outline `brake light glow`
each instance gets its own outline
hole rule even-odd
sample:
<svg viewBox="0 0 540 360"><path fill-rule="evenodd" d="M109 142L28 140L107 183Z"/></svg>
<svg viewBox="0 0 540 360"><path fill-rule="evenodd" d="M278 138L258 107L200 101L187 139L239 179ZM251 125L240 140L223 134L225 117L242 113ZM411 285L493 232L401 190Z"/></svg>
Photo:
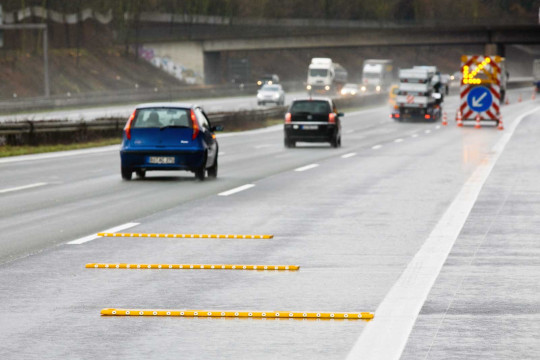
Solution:
<svg viewBox="0 0 540 360"><path fill-rule="evenodd" d="M193 109L192 111L191 109L191 119L192 123L193 131L192 139L195 140L198 135L199 131L199 128L196 116Z"/></svg>
<svg viewBox="0 0 540 360"><path fill-rule="evenodd" d="M136 114L136 109L130 116L125 126L124 131L128 140L131 140L131 126Z"/></svg>
<svg viewBox="0 0 540 360"><path fill-rule="evenodd" d="M285 118L285 122L286 124L290 124L291 123L291 119L292 117L291 113L286 113Z"/></svg>
<svg viewBox="0 0 540 360"><path fill-rule="evenodd" d="M429 119L432 117L428 114L426 114L425 117L425 119Z"/></svg>
<svg viewBox="0 0 540 360"><path fill-rule="evenodd" d="M328 122L331 124L335 124L336 122L336 114L334 113L330 113L328 117Z"/></svg>

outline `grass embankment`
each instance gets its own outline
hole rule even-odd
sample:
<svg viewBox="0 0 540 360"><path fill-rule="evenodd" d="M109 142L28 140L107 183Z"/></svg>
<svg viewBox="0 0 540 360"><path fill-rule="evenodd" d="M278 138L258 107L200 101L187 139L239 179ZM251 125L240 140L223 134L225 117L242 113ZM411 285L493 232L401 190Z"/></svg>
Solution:
<svg viewBox="0 0 540 360"><path fill-rule="evenodd" d="M100 140L82 143L66 144L45 145L31 146L0 146L0 158L4 157L44 153L61 151L72 150L85 149L89 148L120 144L122 140L119 138L109 138Z"/></svg>

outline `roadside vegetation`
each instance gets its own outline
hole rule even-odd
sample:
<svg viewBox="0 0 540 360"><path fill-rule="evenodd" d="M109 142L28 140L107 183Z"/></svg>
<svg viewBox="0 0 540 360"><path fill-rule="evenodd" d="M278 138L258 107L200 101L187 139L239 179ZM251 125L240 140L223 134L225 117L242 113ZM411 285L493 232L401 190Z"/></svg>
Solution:
<svg viewBox="0 0 540 360"><path fill-rule="evenodd" d="M85 149L89 148L113 145L120 145L121 141L122 141L120 137L110 138L88 142L67 144L44 145L30 146L26 145L22 146L14 146L8 145L0 146L0 158L5 157L24 155L53 152L71 150Z"/></svg>

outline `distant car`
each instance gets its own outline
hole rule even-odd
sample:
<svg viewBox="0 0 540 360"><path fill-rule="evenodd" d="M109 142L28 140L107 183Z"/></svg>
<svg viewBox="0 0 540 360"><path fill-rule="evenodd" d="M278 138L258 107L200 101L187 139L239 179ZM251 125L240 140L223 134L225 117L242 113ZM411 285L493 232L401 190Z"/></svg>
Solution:
<svg viewBox="0 0 540 360"><path fill-rule="evenodd" d="M359 92L359 88L357 84L348 83L344 85L340 92L342 96L356 96Z"/></svg>
<svg viewBox="0 0 540 360"><path fill-rule="evenodd" d="M141 178L145 177L147 171L160 170L185 170L193 172L198 180L204 180L207 171L209 178L217 178L218 166L218 143L213 132L223 129L221 127L212 126L202 108L196 105L173 103L151 103L138 105L130 117L124 129L123 140L120 152L121 162L121 175L124 180L131 180L133 171Z"/></svg>
<svg viewBox="0 0 540 360"><path fill-rule="evenodd" d="M267 84L262 86L262 88L258 90L257 97L257 101L258 105L264 105L267 103L274 103L278 105L284 105L285 101L285 93L281 85L278 84L272 85Z"/></svg>
<svg viewBox="0 0 540 360"><path fill-rule="evenodd" d="M294 100L285 116L284 133L284 145L288 148L295 147L297 142L329 142L335 148L341 146L341 124L340 119L344 114L338 112L333 100L329 98L307 98L303 99Z"/></svg>
<svg viewBox="0 0 540 360"><path fill-rule="evenodd" d="M257 81L257 85L260 87L267 84L270 85L277 84L280 82L279 77L278 75L274 74L265 74Z"/></svg>

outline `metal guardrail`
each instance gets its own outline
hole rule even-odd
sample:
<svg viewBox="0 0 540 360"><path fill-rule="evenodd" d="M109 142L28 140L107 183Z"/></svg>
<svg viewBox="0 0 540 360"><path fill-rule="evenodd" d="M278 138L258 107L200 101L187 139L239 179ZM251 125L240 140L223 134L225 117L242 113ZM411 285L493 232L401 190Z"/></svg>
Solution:
<svg viewBox="0 0 540 360"><path fill-rule="evenodd" d="M0 113L11 113L13 112L74 107L137 103L149 101L187 101L191 99L239 96L243 96L257 94L258 85L249 83L251 84L231 84L215 86L186 86L144 89L127 89L115 91L99 92L90 92L78 94L72 94L56 95L48 97L41 97L6 99L0 99ZM288 92L300 89L305 89L303 83L295 82L285 82L281 84Z"/></svg>
<svg viewBox="0 0 540 360"><path fill-rule="evenodd" d="M85 134L103 132L120 135L128 118L120 117L115 117L86 121L49 120L6 122L0 124L0 136L10 138L11 142L20 143L29 143L38 142L37 138L41 136L45 137L49 140L59 138L65 139L69 133L79 134L78 138ZM223 125L226 129L229 126L235 129L253 127L254 124L263 122L269 119L275 119L282 118L287 110L287 106L276 106L268 108L249 110L234 112L228 112L210 113L208 115L212 123ZM372 94L351 98L338 98L334 99L338 108L370 105L374 105L386 102L388 94L384 93L379 94Z"/></svg>

